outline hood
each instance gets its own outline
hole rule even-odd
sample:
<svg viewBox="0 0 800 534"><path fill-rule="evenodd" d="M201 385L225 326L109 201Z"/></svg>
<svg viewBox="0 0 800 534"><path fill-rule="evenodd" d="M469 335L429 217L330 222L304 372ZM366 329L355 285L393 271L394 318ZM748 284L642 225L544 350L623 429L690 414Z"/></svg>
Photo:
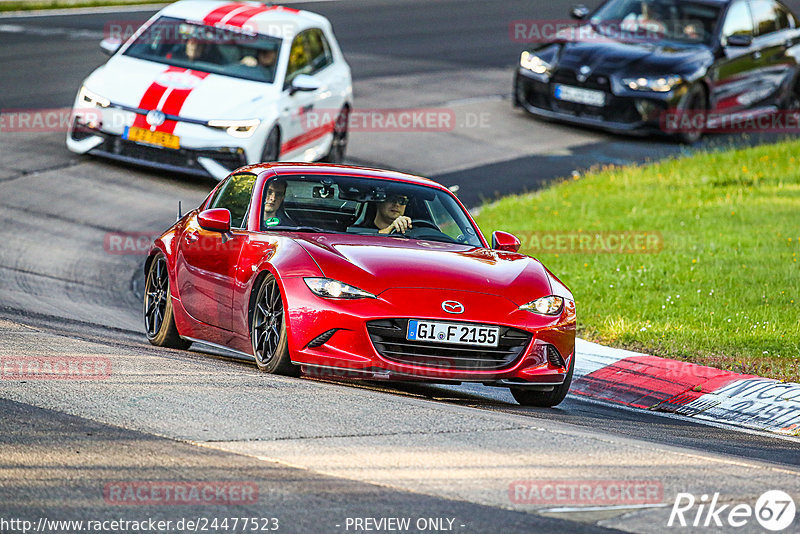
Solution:
<svg viewBox="0 0 800 534"><path fill-rule="evenodd" d="M377 295L390 288L418 288L463 290L498 295L520 305L551 293L549 276L543 266L536 260L525 255L459 245L409 239L372 236L348 236L339 234L299 235L296 239L316 261L325 276L353 285Z"/></svg>
<svg viewBox="0 0 800 534"><path fill-rule="evenodd" d="M590 25L581 27L580 40L563 40L557 62L559 67L575 71L585 65L590 67L592 74L612 75L616 74L627 75L669 73L681 73L695 70L702 64L713 62L713 54L707 46L700 44L687 44L664 42L630 42L614 40L603 36L594 31Z"/></svg>
<svg viewBox="0 0 800 534"><path fill-rule="evenodd" d="M163 64L120 55L116 55L103 66L93 72L85 82L88 89L110 100L115 104L132 107L139 107L144 95L153 84L157 83L173 90L190 91L185 100L179 99L182 103L178 109L161 109L167 113L178 114L183 117L205 120L212 119L241 119L260 118L268 104L274 102L278 89L271 84L173 67Z"/></svg>

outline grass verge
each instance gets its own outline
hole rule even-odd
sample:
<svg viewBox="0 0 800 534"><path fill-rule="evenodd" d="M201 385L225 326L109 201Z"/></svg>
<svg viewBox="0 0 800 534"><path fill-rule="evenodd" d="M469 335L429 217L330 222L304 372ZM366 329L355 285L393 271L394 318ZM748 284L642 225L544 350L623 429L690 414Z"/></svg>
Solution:
<svg viewBox="0 0 800 534"><path fill-rule="evenodd" d="M601 168L539 192L510 197L482 207L476 220L486 232L502 229L516 234L522 242L521 251L538 258L571 288L576 298L580 337L606 344L735 371L800 382L800 140L746 149L707 153L643 166Z"/></svg>

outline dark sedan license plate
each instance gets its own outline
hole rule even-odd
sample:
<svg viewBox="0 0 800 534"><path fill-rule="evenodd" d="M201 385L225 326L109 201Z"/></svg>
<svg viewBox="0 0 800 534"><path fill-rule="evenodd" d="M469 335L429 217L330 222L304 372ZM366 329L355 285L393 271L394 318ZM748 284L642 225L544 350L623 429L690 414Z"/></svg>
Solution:
<svg viewBox="0 0 800 534"><path fill-rule="evenodd" d="M599 107L604 107L606 100L606 94L602 91L557 84L554 89L554 95L556 99L576 103Z"/></svg>
<svg viewBox="0 0 800 534"><path fill-rule="evenodd" d="M451 323L417 320L409 320L406 339L413 341L426 341L440 343L457 344L477 346L497 347L499 339L499 327L479 326Z"/></svg>

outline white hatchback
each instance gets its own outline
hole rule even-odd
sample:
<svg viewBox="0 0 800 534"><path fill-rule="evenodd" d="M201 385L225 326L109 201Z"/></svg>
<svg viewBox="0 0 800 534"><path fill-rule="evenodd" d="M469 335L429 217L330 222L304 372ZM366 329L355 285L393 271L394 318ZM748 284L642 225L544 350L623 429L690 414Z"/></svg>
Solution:
<svg viewBox="0 0 800 534"><path fill-rule="evenodd" d="M352 75L326 18L306 11L252 2L230 2L211 0L182 0L160 10L123 43L106 38L100 46L113 56L85 79L76 97L67 143L69 150L162 169L223 178L242 165L265 161L342 161L347 143L347 126L352 103Z"/></svg>

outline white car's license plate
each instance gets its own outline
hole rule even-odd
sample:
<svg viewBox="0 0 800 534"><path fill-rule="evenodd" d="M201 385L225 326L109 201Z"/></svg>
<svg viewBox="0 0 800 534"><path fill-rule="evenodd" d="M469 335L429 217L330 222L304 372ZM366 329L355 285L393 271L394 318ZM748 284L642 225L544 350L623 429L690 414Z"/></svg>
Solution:
<svg viewBox="0 0 800 534"><path fill-rule="evenodd" d="M606 94L602 91L557 84L554 89L554 95L556 99L577 103L600 107L604 106L606 101Z"/></svg>
<svg viewBox="0 0 800 534"><path fill-rule="evenodd" d="M407 340L479 346L497 347L499 339L499 327L478 326L465 324L415 320L408 321Z"/></svg>

